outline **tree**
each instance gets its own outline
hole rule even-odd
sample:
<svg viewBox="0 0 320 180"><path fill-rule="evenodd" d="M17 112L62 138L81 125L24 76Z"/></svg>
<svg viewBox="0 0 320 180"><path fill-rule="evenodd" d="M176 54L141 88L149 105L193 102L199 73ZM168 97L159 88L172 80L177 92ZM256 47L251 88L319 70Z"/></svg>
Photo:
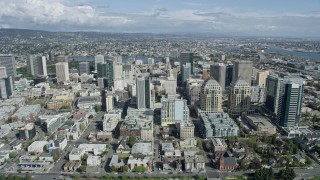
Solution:
<svg viewBox="0 0 320 180"><path fill-rule="evenodd" d="M138 166L134 167L133 171L136 172L143 172L147 171L147 168L143 166Z"/></svg>
<svg viewBox="0 0 320 180"><path fill-rule="evenodd" d="M207 151L210 151L212 147L212 146L210 141L207 141L205 145L206 145L206 147Z"/></svg>
<svg viewBox="0 0 320 180"><path fill-rule="evenodd" d="M117 171L117 168L114 166L110 166L110 171L113 172Z"/></svg>
<svg viewBox="0 0 320 180"><path fill-rule="evenodd" d="M5 175L1 175L0 178L0 180L6 180L6 176Z"/></svg>
<svg viewBox="0 0 320 180"><path fill-rule="evenodd" d="M91 115L87 118L92 119L93 117L93 115Z"/></svg>
<svg viewBox="0 0 320 180"><path fill-rule="evenodd" d="M16 157L17 153L16 152L13 152L9 153L9 158L11 158L11 159Z"/></svg>
<svg viewBox="0 0 320 180"><path fill-rule="evenodd" d="M307 166L311 166L313 163L311 159L307 156L306 155L305 161L307 162L305 162Z"/></svg>
<svg viewBox="0 0 320 180"><path fill-rule="evenodd" d="M261 168L261 164L260 160L256 157L251 161L250 166L250 168L253 169L257 169Z"/></svg>
<svg viewBox="0 0 320 180"><path fill-rule="evenodd" d="M131 147L135 144L136 140L136 138L131 136L130 136L128 140L128 143L127 144Z"/></svg>
<svg viewBox="0 0 320 180"><path fill-rule="evenodd" d="M86 166L83 165L79 167L80 172L85 172L86 170Z"/></svg>
<svg viewBox="0 0 320 180"><path fill-rule="evenodd" d="M100 105L96 105L95 107L95 111L98 112L102 110L102 106Z"/></svg>
<svg viewBox="0 0 320 180"><path fill-rule="evenodd" d="M296 146L294 146L292 150L293 152L293 154L297 154L298 152L298 147Z"/></svg>
<svg viewBox="0 0 320 180"><path fill-rule="evenodd" d="M274 173L272 169L273 168L263 168L256 170L254 175L254 179L257 180L273 180L274 178Z"/></svg>
<svg viewBox="0 0 320 180"><path fill-rule="evenodd" d="M118 168L118 172L127 172L128 170L128 166L120 166L122 167Z"/></svg>
<svg viewBox="0 0 320 180"><path fill-rule="evenodd" d="M286 167L285 169L281 169L279 172L279 179L282 180L292 180L296 177L296 173L295 172L292 168Z"/></svg>
<svg viewBox="0 0 320 180"><path fill-rule="evenodd" d="M201 140L197 140L196 146L201 149L202 149L202 141Z"/></svg>
<svg viewBox="0 0 320 180"><path fill-rule="evenodd" d="M200 150L199 154L203 156L204 157L206 157L206 155L205 151L201 150Z"/></svg>
<svg viewBox="0 0 320 180"><path fill-rule="evenodd" d="M88 155L86 154L84 154L82 158L83 161L86 161L88 159Z"/></svg>
<svg viewBox="0 0 320 180"><path fill-rule="evenodd" d="M27 174L26 173L24 180L32 180L32 179L31 175Z"/></svg>

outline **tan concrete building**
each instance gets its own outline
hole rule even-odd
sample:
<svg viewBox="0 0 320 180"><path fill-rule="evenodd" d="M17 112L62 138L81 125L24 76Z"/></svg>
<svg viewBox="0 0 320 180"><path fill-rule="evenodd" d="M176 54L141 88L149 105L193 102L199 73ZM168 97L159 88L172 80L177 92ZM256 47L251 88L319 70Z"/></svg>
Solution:
<svg viewBox="0 0 320 180"><path fill-rule="evenodd" d="M241 115L241 113L250 111L251 95L251 86L245 81L241 79L238 79L238 80L231 83L229 94L229 110L230 116L234 117L237 116Z"/></svg>
<svg viewBox="0 0 320 180"><path fill-rule="evenodd" d="M192 122L188 122L184 124L180 124L180 139L194 138L194 129L195 127L193 123Z"/></svg>
<svg viewBox="0 0 320 180"><path fill-rule="evenodd" d="M218 82L216 80L212 79L208 79L202 84L200 92L200 97L201 111L204 112L222 112L222 89Z"/></svg>
<svg viewBox="0 0 320 180"><path fill-rule="evenodd" d="M268 76L270 73L269 71L261 71L257 72L256 78L256 82L258 86L264 86L265 88L266 84L266 80Z"/></svg>

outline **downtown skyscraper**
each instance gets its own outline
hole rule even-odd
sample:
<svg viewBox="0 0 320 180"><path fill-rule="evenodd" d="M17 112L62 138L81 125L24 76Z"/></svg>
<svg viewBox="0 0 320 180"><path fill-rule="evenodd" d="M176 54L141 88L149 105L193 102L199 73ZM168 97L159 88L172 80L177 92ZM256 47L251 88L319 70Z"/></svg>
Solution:
<svg viewBox="0 0 320 180"><path fill-rule="evenodd" d="M301 116L302 101L303 95L303 90L304 82L302 78L298 77L289 77L289 76L282 78L275 76L269 75L266 82L266 108L272 112L276 119L276 123L281 126L286 127L291 127L296 125L299 123Z"/></svg>
<svg viewBox="0 0 320 180"><path fill-rule="evenodd" d="M239 61L235 61L233 69L233 81L237 81L235 80L241 79L245 81L251 86L252 67L252 61L243 61L237 60Z"/></svg>
<svg viewBox="0 0 320 180"><path fill-rule="evenodd" d="M218 64L214 64L210 66L210 77L211 77L217 81L220 85L223 91L225 90L226 84L226 65L222 63L216 63Z"/></svg>
<svg viewBox="0 0 320 180"><path fill-rule="evenodd" d="M30 55L29 59L27 61L27 66L28 74L31 74L33 76L47 76L47 60L45 56L39 55Z"/></svg>
<svg viewBox="0 0 320 180"><path fill-rule="evenodd" d="M147 76L141 76L136 78L136 97L137 109L153 108L151 106L151 89L150 78Z"/></svg>

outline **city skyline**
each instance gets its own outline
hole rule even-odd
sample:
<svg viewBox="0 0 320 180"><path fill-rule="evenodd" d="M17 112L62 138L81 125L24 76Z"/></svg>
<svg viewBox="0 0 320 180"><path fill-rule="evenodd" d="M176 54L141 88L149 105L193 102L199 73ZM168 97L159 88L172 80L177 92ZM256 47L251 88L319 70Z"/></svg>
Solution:
<svg viewBox="0 0 320 180"><path fill-rule="evenodd" d="M41 0L17 0L13 2L8 0L1 0L0 4L3 8L0 14L0 28L7 28L30 29L53 31L87 31L110 32L147 33L210 33L229 36L268 36L319 37L318 33L320 26L318 22L320 19L320 1L309 1L306 3L296 0L258 2L250 0L238 2L234 1L203 1L199 2L190 0L186 1L169 1L165 0L147 1L138 1L134 0L128 1L107 1L97 0L93 1L83 0L74 1L56 0L48 2Z"/></svg>

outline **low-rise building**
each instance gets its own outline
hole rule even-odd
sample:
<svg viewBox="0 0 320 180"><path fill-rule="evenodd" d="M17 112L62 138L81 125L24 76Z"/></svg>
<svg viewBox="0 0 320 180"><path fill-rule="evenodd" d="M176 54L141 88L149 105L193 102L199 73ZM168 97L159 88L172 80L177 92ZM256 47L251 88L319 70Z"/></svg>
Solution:
<svg viewBox="0 0 320 180"><path fill-rule="evenodd" d="M49 144L49 142L47 141L35 141L30 145L28 147L28 152L31 153L37 153L35 154L43 153L44 151L44 147L48 146Z"/></svg>
<svg viewBox="0 0 320 180"><path fill-rule="evenodd" d="M82 149L87 153L91 153L95 155L99 155L105 152L107 148L107 145L105 144L81 144L77 147L81 149Z"/></svg>
<svg viewBox="0 0 320 180"><path fill-rule="evenodd" d="M64 116L59 114L60 115L49 115L39 116L39 119L41 123L42 130L47 133L54 133L60 126L61 128L62 123L66 120L66 116L65 118Z"/></svg>
<svg viewBox="0 0 320 180"><path fill-rule="evenodd" d="M84 149L80 148L73 148L71 152L69 154L69 160L72 161L81 161L82 158L85 153Z"/></svg>
<svg viewBox="0 0 320 180"><path fill-rule="evenodd" d="M11 116L13 122L14 121L35 121L37 118L39 111L40 113L41 108L40 104L35 104L37 105L29 105L21 107Z"/></svg>
<svg viewBox="0 0 320 180"><path fill-rule="evenodd" d="M63 150L66 148L67 144L67 138L64 136L59 136L53 140L50 140L49 143L50 143L49 148L49 152L51 152L58 149L62 151Z"/></svg>
<svg viewBox="0 0 320 180"><path fill-rule="evenodd" d="M185 122L187 123L180 124L179 128L180 134L180 139L194 138L194 129L195 127L193 123L191 122Z"/></svg>
<svg viewBox="0 0 320 180"><path fill-rule="evenodd" d="M121 112L111 112L109 113L104 115L103 126L103 131L110 132L114 131L118 124L118 123L121 119Z"/></svg>
<svg viewBox="0 0 320 180"><path fill-rule="evenodd" d="M227 151L228 146L224 140L220 138L214 138L211 140L213 147L212 145L213 149L213 153L214 152L220 151L219 152Z"/></svg>
<svg viewBox="0 0 320 180"><path fill-rule="evenodd" d="M96 139L99 140L110 140L114 137L112 137L112 132L108 132L100 131L102 132L97 132Z"/></svg>
<svg viewBox="0 0 320 180"><path fill-rule="evenodd" d="M239 165L238 165L235 157L224 157L222 156L219 161L219 169L222 170L234 170L239 168Z"/></svg>
<svg viewBox="0 0 320 180"><path fill-rule="evenodd" d="M201 112L200 115L200 125L199 129L202 136L204 138L220 137L237 136L239 135L239 128L237 124L230 118L228 114L223 112L209 113L205 113Z"/></svg>
<svg viewBox="0 0 320 180"><path fill-rule="evenodd" d="M137 116L130 116L128 114L124 122L120 127L120 136L129 136L134 137L139 140L146 141L152 141L153 139L153 116L146 115L146 116L141 115Z"/></svg>
<svg viewBox="0 0 320 180"><path fill-rule="evenodd" d="M100 166L101 164L101 157L99 156L94 156L90 155L89 157L88 155L87 162L87 166Z"/></svg>
<svg viewBox="0 0 320 180"><path fill-rule="evenodd" d="M25 140L33 139L35 137L36 133L35 127L34 123L29 123L24 126L20 128L19 129L19 138Z"/></svg>
<svg viewBox="0 0 320 180"><path fill-rule="evenodd" d="M257 135L273 135L277 133L277 131L276 126L275 126L265 117L264 116L251 114L252 115L246 115L245 118L246 122L252 127L254 131L251 131L250 134Z"/></svg>
<svg viewBox="0 0 320 180"><path fill-rule="evenodd" d="M80 109L93 109L98 105L102 105L101 98L100 96L89 96L85 97L81 97L78 99L77 106Z"/></svg>
<svg viewBox="0 0 320 180"><path fill-rule="evenodd" d="M139 142L134 144L131 150L131 154L134 155L148 156L152 156L153 154L153 150L151 141L150 143L140 142Z"/></svg>
<svg viewBox="0 0 320 180"><path fill-rule="evenodd" d="M161 149L164 156L174 156L175 149L172 142L168 143L166 142L161 144Z"/></svg>
<svg viewBox="0 0 320 180"><path fill-rule="evenodd" d="M188 172L205 172L205 161L203 156L201 155L197 155L193 156L185 156L185 171Z"/></svg>
<svg viewBox="0 0 320 180"><path fill-rule="evenodd" d="M187 149L196 147L197 142L195 138L187 138L189 139L180 140L180 148L183 149Z"/></svg>
<svg viewBox="0 0 320 180"><path fill-rule="evenodd" d="M122 166L126 165L124 161L124 159L119 159L118 155L113 155L109 164L109 168L113 167L118 168L122 167Z"/></svg>
<svg viewBox="0 0 320 180"><path fill-rule="evenodd" d="M127 154L129 154L131 152L131 148L127 145L126 141L122 140L122 142L121 140L116 150L116 153Z"/></svg>
<svg viewBox="0 0 320 180"><path fill-rule="evenodd" d="M150 156L146 156L142 158L138 157L133 157L135 156L130 155L127 163L129 170L130 171L134 170L137 167L142 166L146 168L148 169L146 170L152 170L152 166L153 162L152 161L152 157Z"/></svg>

